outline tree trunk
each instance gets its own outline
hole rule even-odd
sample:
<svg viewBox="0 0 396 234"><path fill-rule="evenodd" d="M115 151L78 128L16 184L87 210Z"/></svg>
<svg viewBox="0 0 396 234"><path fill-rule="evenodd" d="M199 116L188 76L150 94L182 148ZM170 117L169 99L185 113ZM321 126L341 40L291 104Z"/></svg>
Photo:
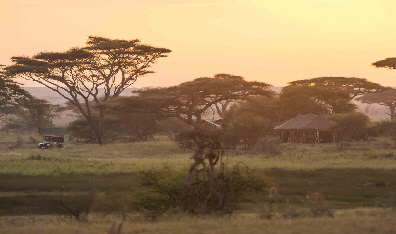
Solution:
<svg viewBox="0 0 396 234"><path fill-rule="evenodd" d="M105 122L104 124L105 120L105 110L101 108L99 108L100 115L99 120L99 126L98 139L98 143L101 145L105 145L106 143L104 137L104 132L105 132L104 128Z"/></svg>
<svg viewBox="0 0 396 234"><path fill-rule="evenodd" d="M394 122L395 120L395 106L389 106L390 112L391 121Z"/></svg>
<svg viewBox="0 0 396 234"><path fill-rule="evenodd" d="M100 132L100 128L91 121L90 120L90 124L93 131L98 144L100 145L104 145L105 144L103 134L104 133Z"/></svg>
<svg viewBox="0 0 396 234"><path fill-rule="evenodd" d="M190 167L188 174L189 174L188 179L188 184L191 184L196 182L197 180L196 174L198 166L201 165L205 165L204 160L204 152L205 148L199 148L194 154L192 158L194 159L194 161Z"/></svg>
<svg viewBox="0 0 396 234"><path fill-rule="evenodd" d="M93 116L83 115L84 117L88 122L91 127L91 128L96 139L98 144L100 145L104 145L105 144L104 137L104 133L105 132L101 131L100 126L104 126L100 122L104 120L100 117L99 120L99 124L94 122Z"/></svg>

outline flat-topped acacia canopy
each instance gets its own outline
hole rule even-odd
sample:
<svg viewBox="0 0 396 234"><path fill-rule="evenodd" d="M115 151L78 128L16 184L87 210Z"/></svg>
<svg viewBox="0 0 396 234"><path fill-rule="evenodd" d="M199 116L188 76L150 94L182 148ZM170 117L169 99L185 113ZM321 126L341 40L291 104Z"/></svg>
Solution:
<svg viewBox="0 0 396 234"><path fill-rule="evenodd" d="M157 47L141 44L139 40L126 40L112 39L94 36L90 36L85 47L75 47L63 52L41 52L31 57L20 56L12 58L13 64L4 69L11 75L18 76L28 80L33 80L56 92L63 97L73 105L77 107L81 114L90 124L96 138L99 144L104 144L104 121L106 104L109 99L116 98L127 88L131 86L138 78L154 72L148 69L160 58L171 52L169 49ZM94 121L94 115L99 115L99 121Z"/></svg>

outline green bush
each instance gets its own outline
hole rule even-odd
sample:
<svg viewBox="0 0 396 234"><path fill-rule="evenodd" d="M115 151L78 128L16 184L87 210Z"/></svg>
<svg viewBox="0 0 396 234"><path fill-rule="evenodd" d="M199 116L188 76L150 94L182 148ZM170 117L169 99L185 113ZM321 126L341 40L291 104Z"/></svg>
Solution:
<svg viewBox="0 0 396 234"><path fill-rule="evenodd" d="M378 136L394 136L396 132L396 122L388 121L384 120L382 121L374 122L370 127L370 131L374 133L371 135Z"/></svg>
<svg viewBox="0 0 396 234"><path fill-rule="evenodd" d="M151 216L158 216L170 210L192 214L217 214L219 215L230 214L238 208L239 203L248 201L248 195L252 193L263 193L268 186L267 180L261 175L248 169L243 163L240 163L223 173L217 174L210 183L203 173L203 177L195 183L191 184L186 183L187 179L187 172L175 170L171 167L165 166L162 168L155 168L140 172L141 175L142 185L145 189L134 203L135 208L146 211ZM208 198L208 194L212 194L210 184L216 186L216 195Z"/></svg>
<svg viewBox="0 0 396 234"><path fill-rule="evenodd" d="M362 113L353 112L355 113L336 114L328 116L328 118L336 123L333 127L334 130L337 130L338 136L338 141L356 141L365 140L369 134L368 123L369 125L369 117Z"/></svg>
<svg viewBox="0 0 396 234"><path fill-rule="evenodd" d="M84 119L80 118L70 123L67 128L68 132L70 132L72 136L83 140L88 143L95 142L97 140L88 121ZM110 141L111 142L116 140L122 137L123 129L121 126L120 121L116 119L110 118L106 118L104 122L105 128L104 136L106 141ZM92 120L94 120L97 125L100 118L96 117Z"/></svg>

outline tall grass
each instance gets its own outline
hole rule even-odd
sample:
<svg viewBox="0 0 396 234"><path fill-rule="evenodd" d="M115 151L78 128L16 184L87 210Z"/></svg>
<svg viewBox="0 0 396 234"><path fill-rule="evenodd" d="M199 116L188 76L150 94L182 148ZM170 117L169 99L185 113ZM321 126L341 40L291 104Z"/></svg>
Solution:
<svg viewBox="0 0 396 234"><path fill-rule="evenodd" d="M218 218L212 217L204 219L183 217L175 220L166 220L154 223L150 222L142 222L130 221L124 222L120 234L129 233L152 234L195 234L210 233L214 234L225 233L230 234L259 233L285 234L286 233L305 234L310 233L333 234L377 234L394 233L396 230L394 223L396 222L396 217L392 216L388 217L372 216L358 216L354 215L337 219L321 218L310 218L290 220L264 220L250 217L230 218ZM98 220L92 223L75 223L63 222L55 220L50 223L36 221L38 224L17 227L6 223L0 226L0 233L27 234L51 234L55 233L62 234L74 233L89 234L117 233L109 231L115 220L107 220ZM26 223L32 223L32 220L27 220Z"/></svg>
<svg viewBox="0 0 396 234"><path fill-rule="evenodd" d="M67 174L95 174L128 173L166 163L170 164L176 167L186 167L190 162L191 152L180 149L175 143L167 141L160 142L145 142L125 144L109 144L104 146L90 145L74 145L61 149L44 150L40 149L22 149L4 150L0 152L0 174L15 175L51 175L55 176ZM274 168L281 168L291 170L312 170L329 168L334 169L367 169L396 170L396 152L391 149L378 149L374 147L366 148L349 149L345 151L338 151L335 145L325 145L315 146L295 144L285 144L283 154L273 156L254 154L250 154L246 152L227 152L227 163L231 165L242 161L251 168L262 170Z"/></svg>
<svg viewBox="0 0 396 234"><path fill-rule="evenodd" d="M168 141L154 141L149 142L109 144L104 146L69 144L63 149L41 150L34 146L14 149L5 149L0 152L0 196L3 201L10 202L0 204L0 214L5 215L11 211L17 214L27 214L31 202L37 202L30 207L39 210L44 201L40 197L46 198L50 201L57 201L60 191L67 193L75 200L80 199L79 192L88 193L96 190L119 194L123 193L132 198L139 189L139 171L148 170L157 167L169 166L177 170L186 171L191 162L191 152L180 149L175 143ZM389 205L392 194L396 193L396 182L394 177L396 169L396 153L392 148L382 147L360 143L354 143L351 147L340 151L335 144L310 145L294 144L282 144L283 152L277 155L258 154L235 150L227 152L225 162L231 167L239 162L246 164L249 169L267 175L278 188L282 196L291 203L296 204L309 192L322 192L326 195L331 196L332 203L337 207L381 206L382 204ZM257 210L256 206L247 206L243 208L248 211ZM257 196L258 203L262 203L265 199Z"/></svg>

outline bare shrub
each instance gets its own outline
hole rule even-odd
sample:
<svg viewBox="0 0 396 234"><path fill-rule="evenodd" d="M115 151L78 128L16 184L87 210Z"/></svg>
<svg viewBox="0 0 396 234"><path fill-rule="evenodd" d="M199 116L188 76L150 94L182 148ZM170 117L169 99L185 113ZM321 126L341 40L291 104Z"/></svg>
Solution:
<svg viewBox="0 0 396 234"><path fill-rule="evenodd" d="M318 217L327 216L333 218L334 218L334 212L330 205L328 204L327 204L326 200L320 192L315 192L317 193L311 193L306 195L305 199L303 199L303 205L307 208L308 208L311 213L314 217Z"/></svg>
<svg viewBox="0 0 396 234"><path fill-rule="evenodd" d="M270 187L268 197L268 205L264 205L260 215L260 218L270 219L275 218L289 219L301 217L329 217L334 218L334 211L329 204L329 203L320 192L312 193L308 193L305 197L301 199L300 205L291 205L278 191L276 187Z"/></svg>
<svg viewBox="0 0 396 234"><path fill-rule="evenodd" d="M70 217L71 221L74 217L75 220L80 221L88 221L89 217L96 209L98 205L98 201L100 200L100 193L98 193L93 191L88 193L83 197L83 198L78 201L71 201L67 202L64 198L63 194L61 194L60 199L58 204L60 209L66 214Z"/></svg>
<svg viewBox="0 0 396 234"><path fill-rule="evenodd" d="M106 232L109 234L121 234L121 231L123 226L123 222L122 222L118 225L117 226L115 222L114 222L110 229Z"/></svg>
<svg viewBox="0 0 396 234"><path fill-rule="evenodd" d="M278 216L278 214L276 210L275 205L281 201L282 197L279 193L277 188L273 186L269 188L269 193L267 197L268 199L268 210L264 205L262 212L260 216L260 218L263 218L270 219L276 216Z"/></svg>
<svg viewBox="0 0 396 234"><path fill-rule="evenodd" d="M12 143L11 146L9 146L10 149L19 148L23 146L24 142L23 138L19 136L18 136L15 142Z"/></svg>
<svg viewBox="0 0 396 234"><path fill-rule="evenodd" d="M46 156L42 156L39 154L35 155L33 155L26 158L26 160L36 160L41 161L39 160L46 161L50 161L53 159L50 157Z"/></svg>
<svg viewBox="0 0 396 234"><path fill-rule="evenodd" d="M30 135L29 139L32 144L38 144L39 142L35 137L31 136Z"/></svg>

